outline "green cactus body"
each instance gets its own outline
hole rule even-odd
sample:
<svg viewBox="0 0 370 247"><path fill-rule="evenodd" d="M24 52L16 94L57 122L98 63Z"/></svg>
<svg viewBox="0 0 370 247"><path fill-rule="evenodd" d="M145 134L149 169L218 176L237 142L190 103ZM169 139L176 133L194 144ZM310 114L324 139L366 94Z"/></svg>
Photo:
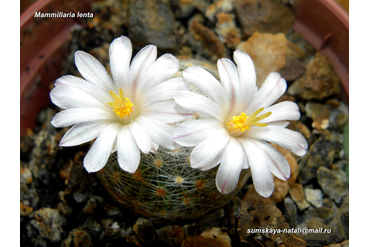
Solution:
<svg viewBox="0 0 370 247"><path fill-rule="evenodd" d="M190 167L189 159L192 148L183 147L176 150L171 150L160 147L156 153L142 154L140 164L138 170L132 174L124 171L119 167L116 154L112 154L106 166L98 173L101 181L104 186L116 199L120 203L125 207L131 208L140 214L146 217L159 218L164 218L172 220L197 218L211 212L217 208L223 206L232 200L250 176L249 170L244 170L240 177L238 186L232 193L225 195L219 193L215 185L215 179L218 167L207 171L202 171L198 169L194 169Z"/></svg>

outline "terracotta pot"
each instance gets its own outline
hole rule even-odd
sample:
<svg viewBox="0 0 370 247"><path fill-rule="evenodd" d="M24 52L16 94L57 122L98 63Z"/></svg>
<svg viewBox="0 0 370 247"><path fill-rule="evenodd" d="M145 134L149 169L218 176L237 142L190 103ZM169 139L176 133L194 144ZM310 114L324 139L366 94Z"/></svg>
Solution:
<svg viewBox="0 0 370 247"><path fill-rule="evenodd" d="M20 35L21 39L20 50L21 59L20 66L20 137L24 135L27 128L35 128L37 116L41 108L45 107L50 103L49 94L49 84L60 76L61 64L68 51L69 28L73 25L79 23L79 18L34 18L35 11L48 12L86 12L90 11L90 5L93 0L66 1L60 0L39 0L32 5L21 15L20 26ZM348 105L349 90L349 15L333 0L297 0L292 9L296 17L293 28L304 35L307 40L317 49L328 56L341 80L344 94L343 99Z"/></svg>
<svg viewBox="0 0 370 247"><path fill-rule="evenodd" d="M303 34L308 42L309 42L320 52L328 56L333 66L341 81L343 89L342 99L348 106L349 102L349 14L343 9L333 0L298 0L293 8L293 11L295 15L295 21L293 25L294 30Z"/></svg>
<svg viewBox="0 0 370 247"><path fill-rule="evenodd" d="M30 6L20 17L20 136L22 137L25 133L27 128L35 128L37 116L41 108L45 107L50 103L49 92L49 84L59 77L61 72L61 65L63 60L68 53L69 44L68 43L70 32L70 27L80 22L80 18L39 18L35 17L35 12L52 13L62 12L66 13L73 12L77 14L77 12L89 12L92 0L69 1L57 0L39 0Z"/></svg>

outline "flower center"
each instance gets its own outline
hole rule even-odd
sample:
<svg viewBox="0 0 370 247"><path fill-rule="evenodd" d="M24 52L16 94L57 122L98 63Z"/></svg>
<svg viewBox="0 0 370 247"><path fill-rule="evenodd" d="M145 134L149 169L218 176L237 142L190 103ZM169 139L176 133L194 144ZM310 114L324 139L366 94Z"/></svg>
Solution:
<svg viewBox="0 0 370 247"><path fill-rule="evenodd" d="M230 121L226 123L226 128L231 135L237 136L244 132L246 130L250 129L250 126L255 125L253 126L264 127L269 126L267 125L269 124L257 122L264 119L271 115L272 112L268 112L259 116L256 116L264 110L264 108L257 109L251 116L247 116L243 111L240 115L241 116L233 116L231 120Z"/></svg>
<svg viewBox="0 0 370 247"><path fill-rule="evenodd" d="M125 99L123 92L121 88L119 90L119 95L116 94L112 91L110 91L110 95L113 97L114 101L107 104L112 107L114 112L116 113L116 115L122 119L127 118L125 117L130 117L130 115L133 111L132 107L134 106L127 97Z"/></svg>

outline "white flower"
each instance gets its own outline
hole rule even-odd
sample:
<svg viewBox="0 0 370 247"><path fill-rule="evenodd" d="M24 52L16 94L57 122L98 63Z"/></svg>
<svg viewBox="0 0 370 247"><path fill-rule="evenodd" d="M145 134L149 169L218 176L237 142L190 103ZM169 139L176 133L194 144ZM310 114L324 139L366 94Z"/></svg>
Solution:
<svg viewBox="0 0 370 247"><path fill-rule="evenodd" d="M192 115L183 109L173 100L173 96L181 90L187 90L182 78L169 79L178 71L179 62L173 55L165 54L157 59L157 50L155 45L149 45L145 47L135 56L130 64L132 53L132 46L130 40L122 35L111 43L109 51L110 67L113 81L102 64L92 56L82 51L76 51L75 56L75 65L84 79L69 75L59 78L55 84L55 88L51 91L50 96L53 103L64 110L54 116L52 123L56 128L72 126L61 140L60 146L74 146L96 139L84 159L84 166L88 172L96 172L103 168L112 152L117 151L118 161L121 168L131 173L135 172L139 164L140 158L140 150L146 154L160 145L172 149L178 146L173 140L173 128L168 123L180 121Z"/></svg>
<svg viewBox="0 0 370 247"><path fill-rule="evenodd" d="M255 188L258 193L265 197L269 197L274 189L274 182L271 173L283 180L287 180L290 175L290 167L284 156L269 143L274 143L291 151L297 155L301 156L305 154L308 146L304 137L300 133L284 128L290 123L285 120L298 120L300 116L297 104L287 101L272 105L286 90L286 81L277 73L270 74L259 90L256 85L256 75L254 65L250 57L238 49L234 54L234 59L238 66L228 59L219 59L217 65L221 83L207 71L197 66L187 68L183 73L183 78L210 97L208 98L194 92L180 92L174 99L183 107L189 110L197 112L202 118L181 123L174 131L174 140L182 146L195 146L190 156L191 167L207 170L216 166L221 162L216 177L216 186L220 192L226 194L234 190L237 185L241 171L250 167Z"/></svg>

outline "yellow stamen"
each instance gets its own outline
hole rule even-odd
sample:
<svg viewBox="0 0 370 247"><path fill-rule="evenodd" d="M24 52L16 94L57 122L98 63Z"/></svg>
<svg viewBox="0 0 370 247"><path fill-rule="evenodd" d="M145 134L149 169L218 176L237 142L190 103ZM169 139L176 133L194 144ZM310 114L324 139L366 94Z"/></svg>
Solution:
<svg viewBox="0 0 370 247"><path fill-rule="evenodd" d="M127 97L125 99L122 89L119 89L119 95L116 94L112 91L110 91L110 95L113 97L114 101L107 104L112 107L117 116L118 116L122 119L126 118L124 117L129 117L131 112L133 112L132 107L134 106Z"/></svg>
<svg viewBox="0 0 370 247"><path fill-rule="evenodd" d="M257 122L264 119L271 115L271 112L268 112L257 117L258 114L262 112L265 108L261 108L256 111L250 116L248 116L243 112L238 116L233 116L231 120L230 121L226 123L226 127L229 133L234 135L238 135L242 133L246 130L250 129L250 126L255 125L253 126L264 127L269 126L267 125L269 124Z"/></svg>

